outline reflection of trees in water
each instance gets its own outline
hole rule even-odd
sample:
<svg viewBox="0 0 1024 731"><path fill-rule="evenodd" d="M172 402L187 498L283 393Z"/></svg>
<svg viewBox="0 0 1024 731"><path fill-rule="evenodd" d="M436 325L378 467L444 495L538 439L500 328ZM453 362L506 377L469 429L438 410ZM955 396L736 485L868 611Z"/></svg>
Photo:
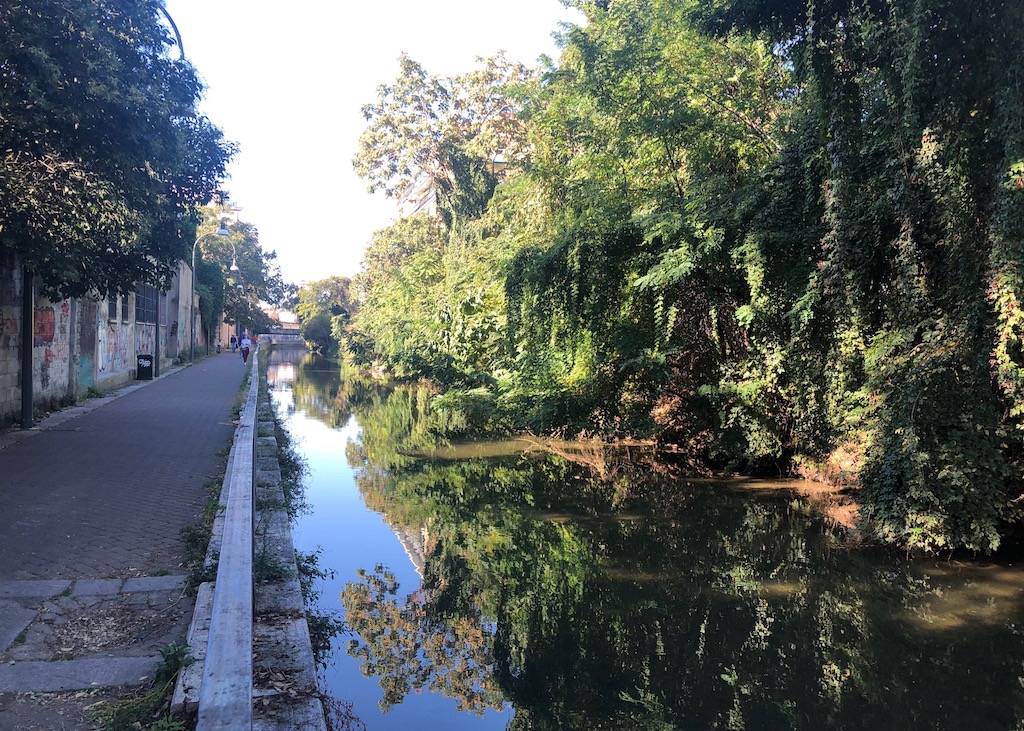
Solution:
<svg viewBox="0 0 1024 731"><path fill-rule="evenodd" d="M397 600L398 585L393 574L378 565L374 573L360 572L361 581L347 586L343 594L349 628L358 634L360 641L351 640L349 653L361 660L364 674L380 677L383 697L379 705L386 711L412 691L420 691L425 688L457 700L459 710L482 712L489 708L502 708L502 696L495 686L490 667L493 637L478 616L438 617L425 600L422 592L411 593L402 603Z"/></svg>
<svg viewBox="0 0 1024 731"><path fill-rule="evenodd" d="M353 412L353 405L367 401L380 388L367 379L341 378L341 367L339 363L315 354L305 353L297 366L298 376L292 386L292 393L296 409L332 428L339 428L347 423Z"/></svg>
<svg viewBox="0 0 1024 731"><path fill-rule="evenodd" d="M379 675L388 707L412 690L428 688L456 697L468 709L515 705L514 729L725 728L1011 728L1021 719L1021 637L1005 626L1007 615L1021 623L1019 582L987 624L948 629L936 620L940 600L957 590L987 602L978 585L954 574L931 575L912 564L838 548L843 535L820 520L807 499L781 490L756 494L718 485L677 481L629 463L616 465L609 480L595 480L585 468L550 453L463 460L413 459L446 431L424 391L400 389L389 397L379 392L353 406L363 428L362 442L348 448L365 501L393 522L427 534L423 588L403 600L388 573L367 574L344 590L349 626L361 636L350 649L368 674Z"/></svg>

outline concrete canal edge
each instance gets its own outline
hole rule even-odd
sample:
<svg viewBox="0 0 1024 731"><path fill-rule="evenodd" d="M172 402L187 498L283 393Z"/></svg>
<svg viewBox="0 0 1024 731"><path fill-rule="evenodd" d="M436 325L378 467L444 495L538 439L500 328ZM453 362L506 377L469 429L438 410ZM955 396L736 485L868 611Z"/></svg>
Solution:
<svg viewBox="0 0 1024 731"><path fill-rule="evenodd" d="M257 731L326 731L327 726L297 566L289 516L283 491L274 411L264 388L252 390L257 394L257 428L254 466L255 502L253 551L254 559L254 595L252 641L252 730ZM201 686L214 602L214 582L204 582L199 587L187 641L196 661L179 674L172 700L172 712L178 717L195 718L198 712ZM215 521L206 560L208 567L216 565L225 537L223 511ZM228 471L235 469L234 460L229 456ZM255 366L251 372L256 378L260 370Z"/></svg>

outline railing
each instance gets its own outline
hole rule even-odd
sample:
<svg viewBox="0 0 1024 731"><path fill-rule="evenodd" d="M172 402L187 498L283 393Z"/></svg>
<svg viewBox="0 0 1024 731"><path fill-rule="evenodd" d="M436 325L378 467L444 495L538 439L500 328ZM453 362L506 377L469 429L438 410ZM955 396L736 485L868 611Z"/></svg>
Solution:
<svg viewBox="0 0 1024 731"><path fill-rule="evenodd" d="M299 332L289 331L284 332L280 331L272 331L265 333L258 334L261 342L277 345L284 345L305 346L305 342Z"/></svg>
<svg viewBox="0 0 1024 731"><path fill-rule="evenodd" d="M253 576L254 482L257 396L259 387L258 351L252 359L248 394L234 438L222 493L222 501L225 505L223 537L219 559L199 700L197 731L248 730L252 727L253 663Z"/></svg>

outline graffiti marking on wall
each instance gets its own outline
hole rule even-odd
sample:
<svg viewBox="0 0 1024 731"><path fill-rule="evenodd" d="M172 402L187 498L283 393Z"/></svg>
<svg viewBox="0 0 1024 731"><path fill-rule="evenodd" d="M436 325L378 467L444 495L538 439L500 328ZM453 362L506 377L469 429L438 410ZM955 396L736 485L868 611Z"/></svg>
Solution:
<svg viewBox="0 0 1024 731"><path fill-rule="evenodd" d="M45 346L53 341L56 331L56 323L54 310L50 308L35 309L34 316L33 330L34 340L34 346Z"/></svg>
<svg viewBox="0 0 1024 731"><path fill-rule="evenodd" d="M13 317L4 318L0 316L0 337L7 335L16 335L19 331L18 320Z"/></svg>

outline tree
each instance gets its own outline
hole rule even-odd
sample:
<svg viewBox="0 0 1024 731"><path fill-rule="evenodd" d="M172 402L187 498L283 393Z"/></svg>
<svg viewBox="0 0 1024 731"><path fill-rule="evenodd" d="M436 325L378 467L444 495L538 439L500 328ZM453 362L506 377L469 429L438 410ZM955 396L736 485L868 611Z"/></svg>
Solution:
<svg viewBox="0 0 1024 731"><path fill-rule="evenodd" d="M437 191L449 226L456 216L479 216L496 183L495 166L521 163L525 155L525 128L519 116L518 92L533 76L522 64L509 62L502 53L481 61L482 66L475 71L448 79L430 75L417 63L404 54L399 58L400 74L393 85L378 87L379 100L362 108L367 125L359 140L360 149L354 161L357 173L370 181L369 191L382 190L389 196L400 197L419 175L427 175Z"/></svg>
<svg viewBox="0 0 1024 731"><path fill-rule="evenodd" d="M885 541L930 551L962 547L985 552L998 548L1010 523L1020 517L1021 400L1017 380L1021 340L1018 325L1020 226L1007 212L1020 209L1021 191L1011 183L1024 152L1020 121L1024 109L1020 64L1005 63L1024 38L1024 14L1016 3L998 2L975 7L947 0L797 3L738 0L723 5L718 27L752 28L771 33L779 48L785 48L798 75L798 103L806 124L787 141L786 165L775 168L759 204L776 215L754 218L750 231L750 261L768 265L748 270L781 307L759 296L747 316L766 325L769 313L782 313L781 328L762 340L757 359L766 364L774 352L772 371L789 394L797 447L810 459L828 464L839 453L858 466L864 528ZM817 238L779 236L805 222L817 207ZM776 195L788 190L818 201L814 207L791 206ZM798 278L779 264L792 260L796 242L803 250ZM814 166L792 165L795 158L819 160Z"/></svg>
<svg viewBox="0 0 1024 731"><path fill-rule="evenodd" d="M332 337L331 320L330 316L321 312L303 320L301 326L301 335L308 347L316 352L323 353L330 352L334 342Z"/></svg>
<svg viewBox="0 0 1024 731"><path fill-rule="evenodd" d="M351 295L351 281L348 277L332 276L325 279L309 283L298 289L295 310L302 323L302 336L311 346L320 352L327 353L336 353L339 340L344 334L351 317L357 309L357 304Z"/></svg>
<svg viewBox="0 0 1024 731"><path fill-rule="evenodd" d="M156 5L146 0L39 1L5 3L0 12L0 253L17 255L48 291L58 297L133 291L136 281L166 282L178 261L188 258L196 220L195 207L210 200L235 149L196 108L203 87L190 63L167 53L173 44Z"/></svg>
<svg viewBox="0 0 1024 731"><path fill-rule="evenodd" d="M419 240L396 226L371 245L361 282L366 304L357 323L380 361L405 376L436 378L458 396L479 385L505 417L494 421L534 430L653 435L698 462L749 468L772 465L859 481L864 527L882 540L925 550L994 550L1020 522L1024 441L1024 276L1021 272L1024 212L1024 84L1014 50L1024 42L1024 8L1007 0L979 6L950 0L799 1L791 0L570 0L587 14L588 25L564 29L561 57L513 108L519 112L509 137L530 153L515 161L522 173L491 187L474 146L484 137L455 107L458 86L403 59L403 76L370 108L359 161L371 184L398 195L417 173L432 175L448 226Z"/></svg>
<svg viewBox="0 0 1024 731"><path fill-rule="evenodd" d="M327 278L308 283L298 289L298 302L295 306L295 313L302 319L309 319L318 314L326 314L332 317L341 315L350 316L356 309L355 303L351 298L350 292L351 282L350 277L332 276Z"/></svg>
<svg viewBox="0 0 1024 731"><path fill-rule="evenodd" d="M207 236L200 242L197 254L197 275L201 284L209 289L213 301L221 303L225 322L233 324L237 323L254 333L262 332L271 328L271 320L261 307L260 302L278 302L290 286L284 283L279 268L275 266L276 252L264 252L259 243L258 232L253 225L243 221L230 222L222 217L222 208L208 206L204 211L204 221L199 232L214 232L223 219L230 236ZM203 273L209 271L200 261L214 263L218 272L208 278Z"/></svg>

